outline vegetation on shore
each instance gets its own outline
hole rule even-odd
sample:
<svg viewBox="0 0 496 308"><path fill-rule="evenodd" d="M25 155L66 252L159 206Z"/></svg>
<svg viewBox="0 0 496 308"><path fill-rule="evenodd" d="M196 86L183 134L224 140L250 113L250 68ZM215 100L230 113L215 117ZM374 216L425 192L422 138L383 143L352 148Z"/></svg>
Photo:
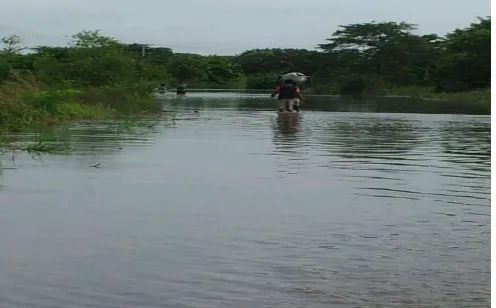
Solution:
<svg viewBox="0 0 496 308"><path fill-rule="evenodd" d="M128 47L114 39L100 35L97 31L83 31L73 36L71 46L62 48L42 46L32 49L36 52L23 53L26 48L22 46L22 41L16 34L3 38L3 49L0 53L0 132L21 130L55 124L65 120L82 119L106 119L135 114L156 109L158 106L152 102L151 96L153 80L162 78L160 70L154 66L138 59L128 51Z"/></svg>
<svg viewBox="0 0 496 308"><path fill-rule="evenodd" d="M181 81L186 81L192 87L272 89L278 75L284 72L299 71L311 76L311 81L303 86L308 93L325 94L332 92L344 95L372 95L391 94L450 100L466 104L477 104L490 111L490 36L491 18L483 18L463 29L457 29L443 37L433 34L415 35L416 26L403 22L373 22L340 26L325 43L318 46L317 50L295 49L254 49L232 56L206 55L175 53L169 48L157 48L142 44L125 44L114 38L103 36L97 31L84 31L73 35L69 47L38 46L34 48L25 47L20 37L13 35L2 38L3 48L0 52L0 131L12 131L74 119L99 119L139 113L159 107L151 101L152 89L159 83L165 83L170 87Z"/></svg>

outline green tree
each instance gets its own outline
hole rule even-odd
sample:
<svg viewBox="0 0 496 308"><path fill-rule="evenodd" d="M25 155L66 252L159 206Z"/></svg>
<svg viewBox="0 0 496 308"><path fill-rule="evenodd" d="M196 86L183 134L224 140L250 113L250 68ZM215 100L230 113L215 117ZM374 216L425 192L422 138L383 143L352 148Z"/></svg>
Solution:
<svg viewBox="0 0 496 308"><path fill-rule="evenodd" d="M34 61L34 57L31 55L24 55L20 52L26 50L26 46L23 46L23 41L21 37L15 34L14 34L1 38L1 41L3 47L0 51L0 83L9 80L13 80L24 74L29 73L29 70L33 69Z"/></svg>
<svg viewBox="0 0 496 308"><path fill-rule="evenodd" d="M333 73L339 75L338 81L347 93L351 89L358 91L364 91L369 87L376 87L380 84L410 85L424 83L430 78L430 73L432 69L436 54L436 49L439 39L436 35L429 35L419 36L412 33L416 29L416 25L403 22L372 22L340 26L340 29L334 32L331 38L327 39L328 43L319 45L319 49L335 60ZM351 87L348 83L354 84Z"/></svg>
<svg viewBox="0 0 496 308"><path fill-rule="evenodd" d="M442 51L437 66L436 74L437 88L440 91L460 91L473 89L490 87L491 69L490 65L491 61L491 17L479 18L478 22L472 24L468 27L464 29L457 29L447 35L442 46Z"/></svg>
<svg viewBox="0 0 496 308"><path fill-rule="evenodd" d="M208 64L202 56L193 54L174 54L174 56L170 58L167 64L167 69L174 79L178 81L202 81L206 79L206 73L208 68Z"/></svg>
<svg viewBox="0 0 496 308"><path fill-rule="evenodd" d="M99 87L144 82L166 82L172 80L223 85L246 82L246 87L272 89L279 74L297 70L311 76L311 81L303 85L324 93L337 89L342 93L351 94L382 91L388 88L407 86L428 86L443 91L460 91L490 87L490 17L482 18L465 29L457 29L443 37L432 34L417 35L415 25L404 22L373 22L342 25L322 44L318 45L317 50L272 48L248 50L234 56L203 55L178 53L167 47L155 47L142 43L125 44L112 37L101 35L99 31L84 30L71 36L69 47L39 46L30 54L25 53L21 38L15 35L3 38L0 53L0 82L13 79L20 74L33 74L46 85L57 85L69 83L79 86Z"/></svg>
<svg viewBox="0 0 496 308"><path fill-rule="evenodd" d="M315 60L319 57L317 51L309 51L305 49L282 49L276 48L274 49L256 49L246 51L236 56L233 60L241 69L246 75L252 75L272 73L279 74L287 72L296 71L306 72L315 70L318 64Z"/></svg>
<svg viewBox="0 0 496 308"><path fill-rule="evenodd" d="M380 23L372 22L340 26L341 29L334 32L331 38L326 39L329 43L319 45L320 49L327 53L333 53L338 55L343 53L347 55L348 59L347 63L354 62L354 71L360 70L365 73L387 73L398 69L405 57L402 54L412 39L411 31L416 29L415 25L403 22L399 23L393 22L382 22ZM355 55L353 62L348 56L353 54Z"/></svg>
<svg viewBox="0 0 496 308"><path fill-rule="evenodd" d="M240 72L237 66L232 62L232 57L213 55L205 57L205 60L207 64L206 81L210 83L223 84L227 83L228 81L237 79L240 75Z"/></svg>
<svg viewBox="0 0 496 308"><path fill-rule="evenodd" d="M113 38L100 35L98 31L82 31L72 36L71 47L67 48L54 48L43 46L36 49L39 56L36 62L37 76L40 80L47 84L64 84L68 82L75 86L90 86L94 87L109 86L125 83L135 82L148 79L155 74L148 70L145 64L139 62L135 56L125 48L125 46Z"/></svg>
<svg viewBox="0 0 496 308"><path fill-rule="evenodd" d="M13 34L2 38L1 41L3 46L2 51L2 53L7 53L11 54L14 53L18 53L26 49L27 48L22 45L23 41L21 37L15 34Z"/></svg>
<svg viewBox="0 0 496 308"><path fill-rule="evenodd" d="M112 37L104 36L100 34L100 30L84 30L71 36L71 42L70 40L71 47L78 48L94 48L103 47L105 48L121 46L123 45L116 39Z"/></svg>

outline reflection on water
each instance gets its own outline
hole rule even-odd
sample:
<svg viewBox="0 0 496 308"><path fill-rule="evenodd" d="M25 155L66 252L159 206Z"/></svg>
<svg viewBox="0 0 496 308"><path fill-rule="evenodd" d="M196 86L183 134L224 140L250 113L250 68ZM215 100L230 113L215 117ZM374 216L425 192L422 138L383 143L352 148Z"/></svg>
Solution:
<svg viewBox="0 0 496 308"><path fill-rule="evenodd" d="M181 100L164 100L164 113L154 129L138 129L131 132L107 122L70 126L45 135L53 142L66 142L76 150L72 156L55 155L34 161L24 154L17 154L15 166L7 153L2 161L3 174L0 191L0 302L2 307L415 307L488 307L490 291L490 117L324 112L307 110L299 114L277 116L274 100L249 97L218 99L192 96ZM18 140L28 140L33 135L17 135ZM96 162L101 162L101 169L89 167Z"/></svg>
<svg viewBox="0 0 496 308"><path fill-rule="evenodd" d="M389 159L394 155L399 156L412 150L420 141L420 139L426 130L416 121L392 118L386 120L382 117L377 117L373 118L356 116L351 120L347 118L337 120L337 121L325 123L326 127L319 128L330 130L329 134L322 134L321 138L325 138L322 143L332 146L336 143L342 143L339 147L343 152L343 158L366 158Z"/></svg>
<svg viewBox="0 0 496 308"><path fill-rule="evenodd" d="M277 129L277 133L278 133L285 136L294 136L299 132L301 127L300 124L301 114L295 113L281 113L283 114L278 114L276 119Z"/></svg>

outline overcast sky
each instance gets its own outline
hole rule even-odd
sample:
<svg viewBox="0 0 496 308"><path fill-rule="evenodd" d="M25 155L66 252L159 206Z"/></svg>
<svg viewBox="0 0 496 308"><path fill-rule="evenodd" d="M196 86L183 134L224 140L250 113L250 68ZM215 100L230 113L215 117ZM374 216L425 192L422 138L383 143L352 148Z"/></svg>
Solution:
<svg viewBox="0 0 496 308"><path fill-rule="evenodd" d="M339 25L374 21L405 21L418 24L420 32L444 34L456 28L462 28L475 21L477 16L490 16L490 0L306 0L175 0L140 0L0 0L0 36L5 36L14 32L22 36L29 45L66 45L67 36L84 29L93 30L100 29L103 34L115 37L124 42L148 43L171 48L178 52L235 54L247 49L273 47L313 48L324 41Z"/></svg>

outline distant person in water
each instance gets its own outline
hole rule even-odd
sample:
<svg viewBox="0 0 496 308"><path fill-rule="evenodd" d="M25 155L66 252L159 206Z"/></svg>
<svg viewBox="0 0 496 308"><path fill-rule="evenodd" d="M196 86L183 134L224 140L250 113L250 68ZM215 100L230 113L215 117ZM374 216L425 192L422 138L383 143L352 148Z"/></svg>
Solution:
<svg viewBox="0 0 496 308"><path fill-rule="evenodd" d="M187 84L182 81L181 81L177 87L176 92L177 95L185 95L187 91Z"/></svg>
<svg viewBox="0 0 496 308"><path fill-rule="evenodd" d="M279 112L283 112L285 110L291 112L294 110L298 112L300 111L300 105L302 101L302 98L300 94L300 89L294 81L290 80L285 80L284 82L277 86L275 90L270 96L273 97L278 94L279 108Z"/></svg>
<svg viewBox="0 0 496 308"><path fill-rule="evenodd" d="M162 83L158 88L158 92L161 93L165 93L167 90L166 86L164 86L166 85Z"/></svg>

